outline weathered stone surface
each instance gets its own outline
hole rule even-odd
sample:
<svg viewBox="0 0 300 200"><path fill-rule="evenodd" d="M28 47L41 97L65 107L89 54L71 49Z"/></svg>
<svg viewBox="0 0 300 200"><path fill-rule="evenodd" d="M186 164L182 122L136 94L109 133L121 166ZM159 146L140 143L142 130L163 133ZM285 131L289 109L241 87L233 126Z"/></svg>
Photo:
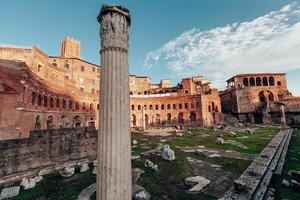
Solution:
<svg viewBox="0 0 300 200"><path fill-rule="evenodd" d="M287 173L291 174L289 175L296 179L299 180L300 180L300 171L291 170Z"/></svg>
<svg viewBox="0 0 300 200"><path fill-rule="evenodd" d="M216 142L218 144L224 144L224 139L221 137L217 137Z"/></svg>
<svg viewBox="0 0 300 200"><path fill-rule="evenodd" d="M20 186L22 186L25 190L27 189L34 188L36 184L36 183L40 182L43 178L42 176L36 176L38 177L30 178L23 178L20 184Z"/></svg>
<svg viewBox="0 0 300 200"><path fill-rule="evenodd" d="M128 31L130 24L130 17L129 10L121 5L109 4L103 4L97 19L101 25L100 29L101 45L101 64L102 68L100 82L100 105L99 114L100 118L98 146L98 151L97 184L97 199L114 199L131 200L132 196L131 150L130 117L129 77L128 62Z"/></svg>
<svg viewBox="0 0 300 200"><path fill-rule="evenodd" d="M231 136L236 136L236 133L234 131L230 131L229 134Z"/></svg>
<svg viewBox="0 0 300 200"><path fill-rule="evenodd" d="M150 200L151 197L150 194L145 190L146 189L136 184L134 184L132 188L133 199L136 200Z"/></svg>
<svg viewBox="0 0 300 200"><path fill-rule="evenodd" d="M75 170L75 168L74 167L70 167L68 166L59 171L60 175L63 177L70 177L74 174Z"/></svg>
<svg viewBox="0 0 300 200"><path fill-rule="evenodd" d="M298 189L299 191L300 187L300 183L295 180L291 180L290 186L291 185L293 187Z"/></svg>
<svg viewBox="0 0 300 200"><path fill-rule="evenodd" d="M290 186L289 180L288 182L286 179L283 179L282 184L281 182L282 185L287 187Z"/></svg>
<svg viewBox="0 0 300 200"><path fill-rule="evenodd" d="M90 200L90 197L94 194L92 193L96 192L96 183L95 183L82 190L80 194L78 195L77 200Z"/></svg>
<svg viewBox="0 0 300 200"><path fill-rule="evenodd" d="M162 149L163 149L162 152L162 158L166 160L172 161L175 160L175 154L173 150L171 149L169 145L164 145Z"/></svg>
<svg viewBox="0 0 300 200"><path fill-rule="evenodd" d="M14 197L18 195L20 190L20 186L15 186L17 187L11 187L2 189L0 197L0 200L3 200L9 198Z"/></svg>
<svg viewBox="0 0 300 200"><path fill-rule="evenodd" d="M136 184L137 180L139 179L141 175L145 173L145 171L139 168L135 168L133 169L132 170L132 180L133 184Z"/></svg>
<svg viewBox="0 0 300 200"><path fill-rule="evenodd" d="M132 140L132 145L137 145L138 144L137 140Z"/></svg>
<svg viewBox="0 0 300 200"><path fill-rule="evenodd" d="M146 159L144 166L147 167L148 167L155 171L158 171L158 165L156 165L152 162L150 160Z"/></svg>
<svg viewBox="0 0 300 200"><path fill-rule="evenodd" d="M211 181L210 180L205 178L206 177L198 176L192 176L194 177L189 177L185 178L185 181L184 179L185 184L192 187L193 188L191 188L186 192L191 193L198 193L202 191L208 184L210 184Z"/></svg>
<svg viewBox="0 0 300 200"><path fill-rule="evenodd" d="M79 163L78 164L79 168L80 166L80 172L82 173L88 171L89 167L88 163L86 162L81 162Z"/></svg>

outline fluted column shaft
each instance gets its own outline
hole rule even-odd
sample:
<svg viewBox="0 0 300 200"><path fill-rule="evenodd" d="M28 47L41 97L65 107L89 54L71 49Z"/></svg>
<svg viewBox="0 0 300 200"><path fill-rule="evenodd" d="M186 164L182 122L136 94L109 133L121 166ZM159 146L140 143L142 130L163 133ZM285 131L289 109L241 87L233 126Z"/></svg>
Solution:
<svg viewBox="0 0 300 200"><path fill-rule="evenodd" d="M103 5L98 20L101 24L101 30L100 34L101 38L101 68L100 91L100 116L98 144L98 160L97 183L97 200L131 200L132 196L131 169L130 123L129 96L128 49L128 29L130 21L128 10L120 6L112 5Z"/></svg>

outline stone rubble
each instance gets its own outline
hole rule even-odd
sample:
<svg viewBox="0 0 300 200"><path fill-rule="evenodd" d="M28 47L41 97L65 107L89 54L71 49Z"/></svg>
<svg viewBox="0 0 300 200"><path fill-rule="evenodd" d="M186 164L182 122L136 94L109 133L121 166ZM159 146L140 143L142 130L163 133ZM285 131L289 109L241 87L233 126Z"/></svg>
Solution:
<svg viewBox="0 0 300 200"><path fill-rule="evenodd" d="M59 171L60 175L63 177L68 178L66 177L71 177L75 172L75 168L74 167L70 167L68 166Z"/></svg>
<svg viewBox="0 0 300 200"><path fill-rule="evenodd" d="M43 178L42 176L37 176L33 178L23 178L20 184L20 186L21 186L26 190L32 188L34 188L36 184L36 183L40 182Z"/></svg>
<svg viewBox="0 0 300 200"><path fill-rule="evenodd" d="M135 184L134 184L132 188L132 196L133 198L131 199L136 200L150 200L151 196L146 190L146 189L139 185Z"/></svg>
<svg viewBox="0 0 300 200"><path fill-rule="evenodd" d="M166 160L172 161L175 160L175 155L174 151L170 148L170 146L166 144L166 146L165 144L162 148L162 158Z"/></svg>
<svg viewBox="0 0 300 200"><path fill-rule="evenodd" d="M0 196L0 200L3 200L9 198L14 197L18 195L20 190L20 186L14 186L16 187L11 187L2 189Z"/></svg>
<svg viewBox="0 0 300 200"><path fill-rule="evenodd" d="M158 165L154 165L154 163L147 159L146 160L144 166L150 168L155 171L158 171Z"/></svg>
<svg viewBox="0 0 300 200"><path fill-rule="evenodd" d="M78 165L80 168L80 173L81 173L85 172L89 170L89 166L87 162L79 162Z"/></svg>
<svg viewBox="0 0 300 200"><path fill-rule="evenodd" d="M193 188L191 188L186 192L189 193L198 193L202 191L205 187L211 183L211 181L210 180L205 178L206 177L198 176L194 176L190 177L186 177L184 181L187 186L191 187Z"/></svg>

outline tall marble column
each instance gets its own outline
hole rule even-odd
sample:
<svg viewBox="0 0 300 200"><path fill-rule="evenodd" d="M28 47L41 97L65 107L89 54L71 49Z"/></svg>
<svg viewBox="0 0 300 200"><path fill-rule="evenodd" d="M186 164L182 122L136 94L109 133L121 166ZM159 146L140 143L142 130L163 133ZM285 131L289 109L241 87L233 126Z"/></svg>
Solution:
<svg viewBox="0 0 300 200"><path fill-rule="evenodd" d="M130 25L130 15L128 10L120 5L108 4L104 4L97 19L101 25L100 31L101 45L101 62L100 99L100 116L98 144L98 160L97 183L97 200L131 200L132 196L131 165L130 126L129 91L128 53L128 29Z"/></svg>

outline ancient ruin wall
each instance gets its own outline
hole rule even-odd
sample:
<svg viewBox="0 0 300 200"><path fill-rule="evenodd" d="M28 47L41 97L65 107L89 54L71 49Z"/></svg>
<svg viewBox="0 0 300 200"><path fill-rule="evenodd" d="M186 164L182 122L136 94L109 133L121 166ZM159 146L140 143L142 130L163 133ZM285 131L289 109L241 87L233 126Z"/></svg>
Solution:
<svg viewBox="0 0 300 200"><path fill-rule="evenodd" d="M16 140L8 140L0 141L0 178L11 174L38 169L42 169L69 161L79 160L86 158L93 160L96 158L97 146L97 131L91 127L86 128L62 129L57 129L36 131L32 131L29 138Z"/></svg>

